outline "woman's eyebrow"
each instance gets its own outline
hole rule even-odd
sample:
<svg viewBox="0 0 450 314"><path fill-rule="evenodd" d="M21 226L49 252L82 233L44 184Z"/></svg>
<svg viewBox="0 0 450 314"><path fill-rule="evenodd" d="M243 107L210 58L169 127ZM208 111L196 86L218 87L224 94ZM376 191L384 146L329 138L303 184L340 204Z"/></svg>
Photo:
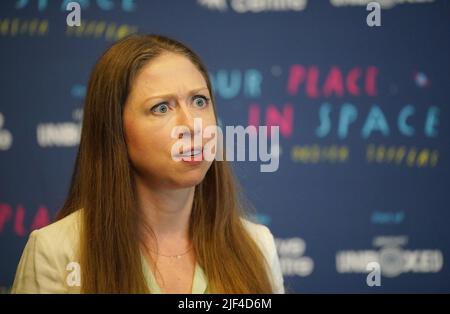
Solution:
<svg viewBox="0 0 450 314"><path fill-rule="evenodd" d="M161 95L151 96L147 98L146 97L146 101L154 98L169 98L174 96L174 94L163 94L165 95ZM191 90L188 94L190 96L204 89L208 89L207 90L209 89L205 86L206 87L202 87Z"/></svg>

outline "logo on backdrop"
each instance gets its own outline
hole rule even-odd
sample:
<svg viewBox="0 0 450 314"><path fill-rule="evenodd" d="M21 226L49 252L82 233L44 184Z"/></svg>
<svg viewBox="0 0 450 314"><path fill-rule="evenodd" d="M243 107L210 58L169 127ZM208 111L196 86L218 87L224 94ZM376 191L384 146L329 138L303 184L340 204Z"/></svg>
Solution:
<svg viewBox="0 0 450 314"><path fill-rule="evenodd" d="M377 249L353 250L344 250L336 252L336 269L339 274L362 273L366 273L374 270L373 267L368 267L368 265L375 265L370 263L377 263L380 265L381 275L385 277L396 277L402 274L409 273L417 274L432 273L437 273L441 271L444 264L443 253L440 249L432 248L410 249L406 248L409 239L408 236L403 235L399 236L378 236L373 239L373 246Z"/></svg>
<svg viewBox="0 0 450 314"><path fill-rule="evenodd" d="M50 215L47 206L42 205L36 210L31 210L20 204L18 204L14 207L13 205L6 203L0 203L0 235L2 235L6 230L11 229L14 234L19 237L25 237L32 231L44 227L50 223Z"/></svg>
<svg viewBox="0 0 450 314"><path fill-rule="evenodd" d="M318 165L329 163L337 165L349 162L355 156L362 157L368 165L380 165L403 166L413 168L435 168L439 163L440 151L432 145L440 135L441 104L423 103L414 99L403 104L392 104L393 97L383 98L378 97L386 94L394 96L399 94L398 84L388 79L386 74L375 65L344 67L336 65L321 67L314 65L291 64L283 67L277 65L269 66L270 70L254 69L219 69L210 74L215 93L232 111L242 110L243 107L248 109L248 125L279 126L281 142L278 150L287 152L293 162L310 165ZM412 71L404 79L417 93L424 94L428 93L432 83L424 71ZM270 103L261 103L266 86L284 91L278 98L272 99ZM423 140L421 147L403 144L413 138ZM362 141L367 145L348 145L357 139ZM302 144L291 142L293 137Z"/></svg>
<svg viewBox="0 0 450 314"><path fill-rule="evenodd" d="M305 240L299 237L293 237L291 238L279 238L275 239L278 255L279 253L280 264L283 274L287 276L294 276L305 277L310 276L314 269L314 262L312 258L304 255L306 250L306 244Z"/></svg>
<svg viewBox="0 0 450 314"><path fill-rule="evenodd" d="M4 128L5 123L5 119L4 115L0 112L0 151L5 151L10 149L12 145L13 141L13 137L10 131Z"/></svg>
<svg viewBox="0 0 450 314"><path fill-rule="evenodd" d="M81 129L82 109L75 109L72 113L72 117L73 121L59 122L42 122L37 124L36 130L37 142L39 146L44 148L49 147L71 147L76 146L79 144L81 133Z"/></svg>
<svg viewBox="0 0 450 314"><path fill-rule="evenodd" d="M308 1L306 0L265 0L261 1L247 0L197 0L197 3L201 6L213 11L218 11L225 12L230 10L236 13L242 14L243 13L260 13L267 12L298 11L302 11L306 8Z"/></svg>
<svg viewBox="0 0 450 314"><path fill-rule="evenodd" d="M307 10L308 0L238 0L197 0L198 5L212 11L228 12L232 12L240 14L249 13L280 12L298 12ZM358 1L352 0L330 0L330 6L337 8L351 6L358 6L371 7L375 5L383 9L389 9L399 4L405 5L406 4L411 5L416 4L431 3L435 0L388 0L378 1L362 0Z"/></svg>

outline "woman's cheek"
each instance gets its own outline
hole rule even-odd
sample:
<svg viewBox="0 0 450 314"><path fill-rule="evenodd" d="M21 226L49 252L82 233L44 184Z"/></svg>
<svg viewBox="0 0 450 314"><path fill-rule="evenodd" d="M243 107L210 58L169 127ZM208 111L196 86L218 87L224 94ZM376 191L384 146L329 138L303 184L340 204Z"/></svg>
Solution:
<svg viewBox="0 0 450 314"><path fill-rule="evenodd" d="M148 154L150 148L156 144L153 142L156 136L152 134L155 131L147 126L143 126L136 123L133 125L131 122L127 131L127 141L128 149L132 151L136 154Z"/></svg>
<svg viewBox="0 0 450 314"><path fill-rule="evenodd" d="M171 137L171 128L170 124L165 124L167 125L163 125L153 126L148 128L143 132L142 137L145 138L145 144L143 143L146 147L154 153L164 155L167 153L167 149L170 153L171 143L174 141Z"/></svg>

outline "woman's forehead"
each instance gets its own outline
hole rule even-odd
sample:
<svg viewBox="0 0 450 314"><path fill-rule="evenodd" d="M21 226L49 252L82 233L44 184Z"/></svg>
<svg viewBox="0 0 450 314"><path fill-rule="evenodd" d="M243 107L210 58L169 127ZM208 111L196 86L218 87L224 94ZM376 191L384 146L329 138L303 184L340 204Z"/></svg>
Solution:
<svg viewBox="0 0 450 314"><path fill-rule="evenodd" d="M192 62L186 57L174 54L163 54L145 65L136 79L136 83L147 90L150 94L152 92L160 94L165 94L178 93L192 90L207 85L202 74Z"/></svg>

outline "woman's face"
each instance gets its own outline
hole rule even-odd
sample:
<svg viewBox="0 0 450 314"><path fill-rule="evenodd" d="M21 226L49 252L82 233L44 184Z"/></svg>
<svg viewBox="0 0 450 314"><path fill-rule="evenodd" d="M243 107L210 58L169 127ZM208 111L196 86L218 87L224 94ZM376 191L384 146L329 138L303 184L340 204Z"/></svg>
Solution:
<svg viewBox="0 0 450 314"><path fill-rule="evenodd" d="M172 149L175 143L181 141L185 144L178 154L194 148L194 118L201 118L202 126L200 130L216 124L211 96L204 77L189 59L181 55L170 53L164 53L144 66L136 77L125 105L123 116L125 136L129 155L132 165L137 175L148 184L160 188L179 188L195 186L202 181L212 162L204 160L199 162L177 161L172 157ZM211 139L203 137L195 144L203 146ZM189 128L182 131L177 127L181 125ZM193 161L194 157L183 158Z"/></svg>

